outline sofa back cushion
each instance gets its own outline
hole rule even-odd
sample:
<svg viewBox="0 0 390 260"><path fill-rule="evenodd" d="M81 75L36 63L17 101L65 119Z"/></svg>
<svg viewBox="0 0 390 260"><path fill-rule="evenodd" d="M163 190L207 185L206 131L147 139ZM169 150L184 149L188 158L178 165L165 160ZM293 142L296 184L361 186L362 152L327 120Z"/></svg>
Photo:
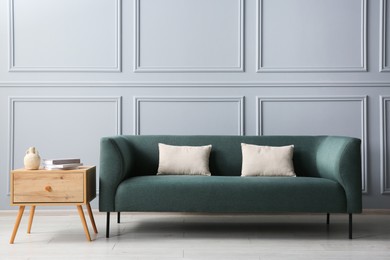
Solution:
<svg viewBox="0 0 390 260"><path fill-rule="evenodd" d="M293 157L294 169L297 176L308 176L317 177L319 176L316 165L316 159L318 147L327 137L325 136L122 136L128 143L134 157L134 163L132 171L138 176L145 175L156 175L158 168L159 160L158 143L162 143L171 145L190 146L202 146L211 144L212 148L210 156L210 169L211 175L222 176L240 176L242 168L242 158L241 143L272 146L279 146L294 145L294 152Z"/></svg>

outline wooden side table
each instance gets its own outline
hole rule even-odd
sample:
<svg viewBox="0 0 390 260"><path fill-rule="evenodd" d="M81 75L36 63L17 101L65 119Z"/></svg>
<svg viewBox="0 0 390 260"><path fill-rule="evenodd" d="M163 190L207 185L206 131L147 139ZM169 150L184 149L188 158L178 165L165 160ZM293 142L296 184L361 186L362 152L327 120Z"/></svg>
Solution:
<svg viewBox="0 0 390 260"><path fill-rule="evenodd" d="M72 170L31 170L19 169L11 171L11 206L19 206L19 210L9 244L13 244L17 232L24 212L25 206L31 206L27 233L30 233L36 206L55 206L74 205L76 206L88 241L92 241L90 235L83 210L82 205L86 205L91 222L95 233L98 233L91 208L90 203L88 203L96 197L96 166L87 166Z"/></svg>

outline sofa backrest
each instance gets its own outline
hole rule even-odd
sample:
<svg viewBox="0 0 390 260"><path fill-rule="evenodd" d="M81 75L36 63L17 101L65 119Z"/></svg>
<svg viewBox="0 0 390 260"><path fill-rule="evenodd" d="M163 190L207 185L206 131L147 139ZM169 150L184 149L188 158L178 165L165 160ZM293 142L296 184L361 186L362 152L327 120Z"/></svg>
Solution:
<svg viewBox="0 0 390 260"><path fill-rule="evenodd" d="M322 142L328 138L327 136L121 136L129 146L133 159L133 167L132 171L137 175L153 175L157 173L159 157L158 148L158 143L162 143L172 145L179 145L198 146L211 144L212 148L210 158L210 170L212 175L223 176L241 176L242 160L241 143L245 143L258 145L277 146L294 145L294 157L293 155L294 168L297 176L307 176L318 177L319 175L316 165L316 158ZM337 137L340 138L349 138L347 137Z"/></svg>

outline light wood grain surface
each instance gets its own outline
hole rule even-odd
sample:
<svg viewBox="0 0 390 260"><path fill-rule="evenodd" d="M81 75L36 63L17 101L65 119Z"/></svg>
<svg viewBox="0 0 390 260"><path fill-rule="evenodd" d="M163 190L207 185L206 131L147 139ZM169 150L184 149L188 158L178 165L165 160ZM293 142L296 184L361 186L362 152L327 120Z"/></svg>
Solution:
<svg viewBox="0 0 390 260"><path fill-rule="evenodd" d="M31 173L29 172L25 173L15 172L13 178L13 203L24 203L67 202L82 203L84 196L84 182L83 173L38 173Z"/></svg>
<svg viewBox="0 0 390 260"><path fill-rule="evenodd" d="M13 244L21 222L26 205L30 205L30 211L27 230L27 233L30 234L35 213L36 206L75 205L77 209L87 240L91 242L91 238L82 205L86 205L89 217L95 234L98 232L89 202L96 197L96 166L84 167L73 170L30 170L20 169L11 171L11 205L19 206L19 212L16 218L9 244Z"/></svg>
<svg viewBox="0 0 390 260"><path fill-rule="evenodd" d="M390 214L364 214L354 216L354 240L347 239L347 215L331 215L329 230L326 226L326 215L222 215L133 213L122 213L121 224L116 224L116 218L111 218L111 237L106 240L104 231L105 223L105 214L94 211L96 224L100 234L91 233L92 242L87 242L84 235L77 210L58 211L48 210L37 210L34 219L34 227L30 235L20 235L14 245L7 244L17 212L0 212L0 259L31 260L51 259L64 260L68 259L87 260L93 259L100 260L106 259L165 260L311 260L346 260L390 260ZM27 221L21 223L20 229L26 232Z"/></svg>
<svg viewBox="0 0 390 260"><path fill-rule="evenodd" d="M70 170L29 170L21 169L13 170L11 176L11 205L59 205L76 205L85 204L96 197L96 167L85 166L78 169Z"/></svg>

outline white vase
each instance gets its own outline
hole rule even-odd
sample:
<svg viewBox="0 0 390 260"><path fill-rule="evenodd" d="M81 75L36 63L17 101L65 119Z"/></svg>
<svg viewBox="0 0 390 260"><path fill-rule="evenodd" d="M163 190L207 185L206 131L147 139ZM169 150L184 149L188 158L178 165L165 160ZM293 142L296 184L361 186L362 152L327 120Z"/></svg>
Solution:
<svg viewBox="0 0 390 260"><path fill-rule="evenodd" d="M41 159L38 152L35 147L30 147L26 152L26 154L24 158L24 165L25 169L31 170L35 170L39 169Z"/></svg>

